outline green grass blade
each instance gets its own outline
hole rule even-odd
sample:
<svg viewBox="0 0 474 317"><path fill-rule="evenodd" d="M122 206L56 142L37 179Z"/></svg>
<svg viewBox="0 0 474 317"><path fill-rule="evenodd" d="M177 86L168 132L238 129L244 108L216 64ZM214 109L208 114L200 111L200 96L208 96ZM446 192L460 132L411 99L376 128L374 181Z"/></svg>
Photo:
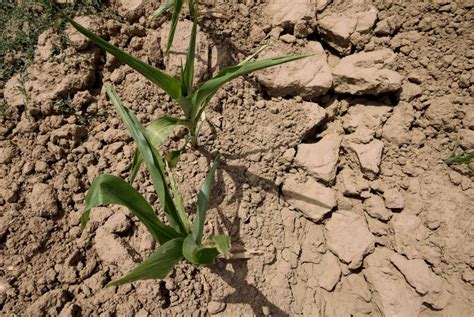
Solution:
<svg viewBox="0 0 474 317"><path fill-rule="evenodd" d="M197 212L196 217L194 221L192 230L193 236L197 244L200 245L202 240L203 233L205 220L207 213L210 195L215 172L219 161L219 156L215 160L202 185L198 196L197 205Z"/></svg>
<svg viewBox="0 0 474 317"><path fill-rule="evenodd" d="M474 161L474 152L472 152L468 154L463 156L464 155L455 155L451 156L443 161L445 163L449 165L452 164L469 164Z"/></svg>
<svg viewBox="0 0 474 317"><path fill-rule="evenodd" d="M301 59L311 55L295 55L293 56L285 56L277 57L254 61L249 61L238 65L225 68L217 75L213 78L199 85L195 93L195 104L202 105L205 100L207 100L215 94L218 89L228 82L240 76L248 74L253 72L259 70L285 63Z"/></svg>
<svg viewBox="0 0 474 317"><path fill-rule="evenodd" d="M194 68L196 43L197 25L197 14L195 10L193 10L193 23L190 40L188 48L186 64L182 78L182 95L187 96L192 93L193 84ZM192 4L189 5L192 7Z"/></svg>
<svg viewBox="0 0 474 317"><path fill-rule="evenodd" d="M156 148L158 148L174 130L176 126L180 125L185 124L184 120L178 118L167 116L163 116L158 118L148 125L146 129L147 134L150 141L152 145ZM129 182L132 184L137 174L143 161L140 151L136 150L133 158L131 172L129 178Z"/></svg>
<svg viewBox="0 0 474 317"><path fill-rule="evenodd" d="M69 22L81 33L93 41L97 45L120 60L128 65L164 90L167 93L175 100L179 99L181 95L181 82L174 78L147 64L140 60L132 56L101 38L102 37L97 36L76 22L68 16L64 15L65 19Z"/></svg>
<svg viewBox="0 0 474 317"><path fill-rule="evenodd" d="M107 93L127 128L135 141L149 172L154 185L155 190L158 196L162 206L171 224L176 224L178 231L183 234L187 234L184 224L182 222L170 193L168 187L164 173L164 163L160 155L156 149L151 143L144 128L133 114L125 107L123 105L112 86L107 86Z"/></svg>
<svg viewBox="0 0 474 317"><path fill-rule="evenodd" d="M159 17L164 13L174 7L175 3L175 1L173 0L167 0L167 1L160 5L160 7L147 19L151 20Z"/></svg>
<svg viewBox="0 0 474 317"><path fill-rule="evenodd" d="M223 254L226 258L230 258L230 249L231 245L230 244L230 240L229 236L225 235L217 235L212 238L212 240L216 245L216 247L220 254Z"/></svg>
<svg viewBox="0 0 474 317"><path fill-rule="evenodd" d="M182 252L183 238L176 238L165 243L155 252L124 277L120 279L107 284L107 287L113 286L117 286L140 280L153 279L163 279L170 273L173 268L182 258Z"/></svg>
<svg viewBox="0 0 474 317"><path fill-rule="evenodd" d="M173 176L171 169L168 165L168 163L165 164L168 177L168 178L170 185L171 190L173 194L173 199L179 215L185 227L187 232L190 232L190 223L185 211L185 207L183 199L178 187L178 186Z"/></svg>
<svg viewBox="0 0 474 317"><path fill-rule="evenodd" d="M172 14L170 31L168 37L167 45L165 54L169 54L174 38L179 18L183 5L183 0L175 0L174 3L174 9Z"/></svg>
<svg viewBox="0 0 474 317"><path fill-rule="evenodd" d="M126 207L146 226L148 230L159 243L163 244L168 241L179 236L175 230L168 226L163 224L157 217L153 209L143 196L129 184L120 178L112 175L104 174L96 177L88 191L85 200L85 208L81 218L81 227L83 229L87 225L91 209L98 206L112 204L118 204Z"/></svg>

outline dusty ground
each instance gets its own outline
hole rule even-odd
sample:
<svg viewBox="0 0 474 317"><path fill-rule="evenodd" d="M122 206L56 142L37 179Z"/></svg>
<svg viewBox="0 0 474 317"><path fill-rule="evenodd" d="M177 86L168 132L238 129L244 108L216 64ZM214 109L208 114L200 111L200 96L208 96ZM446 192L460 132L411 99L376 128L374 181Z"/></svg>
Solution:
<svg viewBox="0 0 474 317"><path fill-rule="evenodd" d="M102 91L103 83L112 82L127 106L145 123L164 113L180 113L164 93L115 59L105 54L70 29L64 34L50 30L39 37L35 61L24 73L10 79L3 92L7 108L0 127L0 306L4 316L56 315L67 316L265 316L471 316L474 305L473 177L468 165L448 166L442 163L459 138L465 151L474 148L473 1L302 1L263 1L234 4L218 1L213 15L202 18L197 78L206 78L223 66L238 62L268 41L273 46L261 56L289 52L312 52L314 57L233 81L217 94L209 111L197 151L185 153L175 172L189 206L196 200L196 192L207 171L211 153L220 152L223 157L215 186L207 233L228 232L234 245L263 251L263 255L241 262L220 262L210 267L197 269L183 263L166 280L140 282L118 288L102 288L109 281L127 272L156 247L148 233L127 211L119 208L96 208L92 213L91 225L82 233L78 225L86 189L97 174L106 172L127 177L134 145ZM127 22L84 17L78 21L152 64L175 72L189 33L189 23L181 22L171 60L163 60L162 48L166 37L166 18L149 24L143 16L151 12L152 5L126 1L117 10ZM157 199L144 172L134 185L152 201ZM175 146L179 130L162 150ZM225 12L227 20L215 16Z"/></svg>

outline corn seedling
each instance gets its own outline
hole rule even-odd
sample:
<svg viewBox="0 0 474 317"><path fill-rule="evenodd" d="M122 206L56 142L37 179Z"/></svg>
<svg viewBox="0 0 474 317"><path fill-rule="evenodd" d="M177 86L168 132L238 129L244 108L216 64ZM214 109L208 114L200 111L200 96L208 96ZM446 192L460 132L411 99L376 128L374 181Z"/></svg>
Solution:
<svg viewBox="0 0 474 317"><path fill-rule="evenodd" d="M179 104L184 114L184 118L165 116L159 118L152 122L147 128L151 144L156 147L171 134L175 127L180 125L186 127L188 131L188 138L193 146L197 146L197 139L204 112L211 99L224 84L240 76L246 75L255 71L307 57L308 55L283 56L259 60L253 60L254 55L235 66L227 67L223 69L214 77L207 81L194 85L193 81L196 43L197 23L197 1L190 1L190 11L193 18L193 24L185 66L181 68L181 74L178 79L171 76L159 70L130 55L99 37L77 23L69 17L65 17L78 31L89 38L97 45L131 67L161 88L175 101ZM129 180L133 182L143 160L137 151L132 164L132 172ZM175 10L180 10L183 1L175 0Z"/></svg>
<svg viewBox="0 0 474 317"><path fill-rule="evenodd" d="M474 171L474 167L470 166L470 165L474 160L474 151L471 152L465 155L460 155L456 154L457 151L460 145L460 141L456 141L454 148L449 157L442 161L447 165L458 164L467 164L471 170L472 171Z"/></svg>
<svg viewBox="0 0 474 317"><path fill-rule="evenodd" d="M176 263L184 259L195 265L205 265L213 263L217 255L230 256L230 241L227 235L216 235L203 243L203 233L205 220L208 208L209 199L218 158L214 162L200 189L197 202L195 219L192 224L186 215L183 200L173 177L159 153L153 145L147 132L134 115L122 103L113 88L109 86L106 92L136 143L146 165L158 197L170 225L165 224L159 220L152 207L140 193L127 182L120 178L109 174L103 174L96 177L87 193L85 201L85 208L81 218L81 229L87 225L91 209L100 205L118 204L126 207L143 223L154 238L161 245L158 249L128 274L121 279L111 282L107 286L116 286L143 279L161 279L166 277Z"/></svg>

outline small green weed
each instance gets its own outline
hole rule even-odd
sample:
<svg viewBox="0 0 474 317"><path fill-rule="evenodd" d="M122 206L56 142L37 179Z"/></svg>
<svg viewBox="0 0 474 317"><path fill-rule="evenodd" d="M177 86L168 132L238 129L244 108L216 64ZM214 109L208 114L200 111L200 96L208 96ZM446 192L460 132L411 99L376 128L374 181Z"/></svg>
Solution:
<svg viewBox="0 0 474 317"><path fill-rule="evenodd" d="M471 170L472 171L474 171L474 166L470 166L470 165L474 160L474 151L472 151L464 155L459 155L458 156L457 151L460 145L460 141L456 141L453 150L449 156L449 157L442 161L448 165L457 164L467 164Z"/></svg>
<svg viewBox="0 0 474 317"><path fill-rule="evenodd" d="M84 228L87 224L91 209L101 205L116 204L125 206L144 224L160 246L155 252L127 275L120 279L109 283L108 286L116 286L143 279L161 279L166 277L176 263L184 259L195 265L205 265L213 263L217 255L230 256L230 238L225 235L217 235L203 242L203 234L213 180L218 161L218 157L214 162L199 192L196 208L196 214L193 224L187 217L182 197L169 168L152 143L145 129L136 118L122 103L113 88L109 86L106 92L136 143L146 165L158 197L170 225L166 225L158 219L152 207L141 194L132 187L129 183L118 177L106 174L100 175L94 180L86 196L85 207L81 220L81 227Z"/></svg>

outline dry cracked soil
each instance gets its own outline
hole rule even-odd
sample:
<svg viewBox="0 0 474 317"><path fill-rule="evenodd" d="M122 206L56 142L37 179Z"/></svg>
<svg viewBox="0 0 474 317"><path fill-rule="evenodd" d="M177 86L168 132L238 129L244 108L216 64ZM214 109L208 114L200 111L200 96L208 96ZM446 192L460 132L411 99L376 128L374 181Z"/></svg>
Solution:
<svg viewBox="0 0 474 317"><path fill-rule="evenodd" d="M474 298L474 196L473 175L468 165L446 165L441 161L450 155L456 140L461 142L460 152L474 149L474 64L473 1L315 0L205 2L200 26L196 80L206 79L224 67L239 62L266 43L271 46L260 57L291 53L311 53L309 58L251 74L227 84L212 100L199 140L200 146L185 153L174 171L188 206L193 206L212 157L217 151L223 156L214 187L206 233L229 233L234 246L261 252L247 260L220 261L208 267L196 268L181 262L165 280L142 281L120 287L104 288L105 284L127 272L157 247L143 226L124 208L103 207L92 210L90 225L83 231L78 228L86 190L95 176L104 172L127 177L135 146L103 91L104 84L113 83L122 99L144 124L165 113L179 115L179 109L160 89L68 27L63 34L51 28L40 36L32 66L7 82L0 96L9 105L0 127L0 305L3 316L437 316L473 316ZM170 22L166 16L150 23L146 18L160 3L122 0L111 2L121 20L92 16L76 17L78 21L125 50L176 75L191 31L188 16L180 23L170 57L163 54ZM144 170L134 184L155 206L157 198ZM160 150L173 149L184 132L178 129Z"/></svg>

